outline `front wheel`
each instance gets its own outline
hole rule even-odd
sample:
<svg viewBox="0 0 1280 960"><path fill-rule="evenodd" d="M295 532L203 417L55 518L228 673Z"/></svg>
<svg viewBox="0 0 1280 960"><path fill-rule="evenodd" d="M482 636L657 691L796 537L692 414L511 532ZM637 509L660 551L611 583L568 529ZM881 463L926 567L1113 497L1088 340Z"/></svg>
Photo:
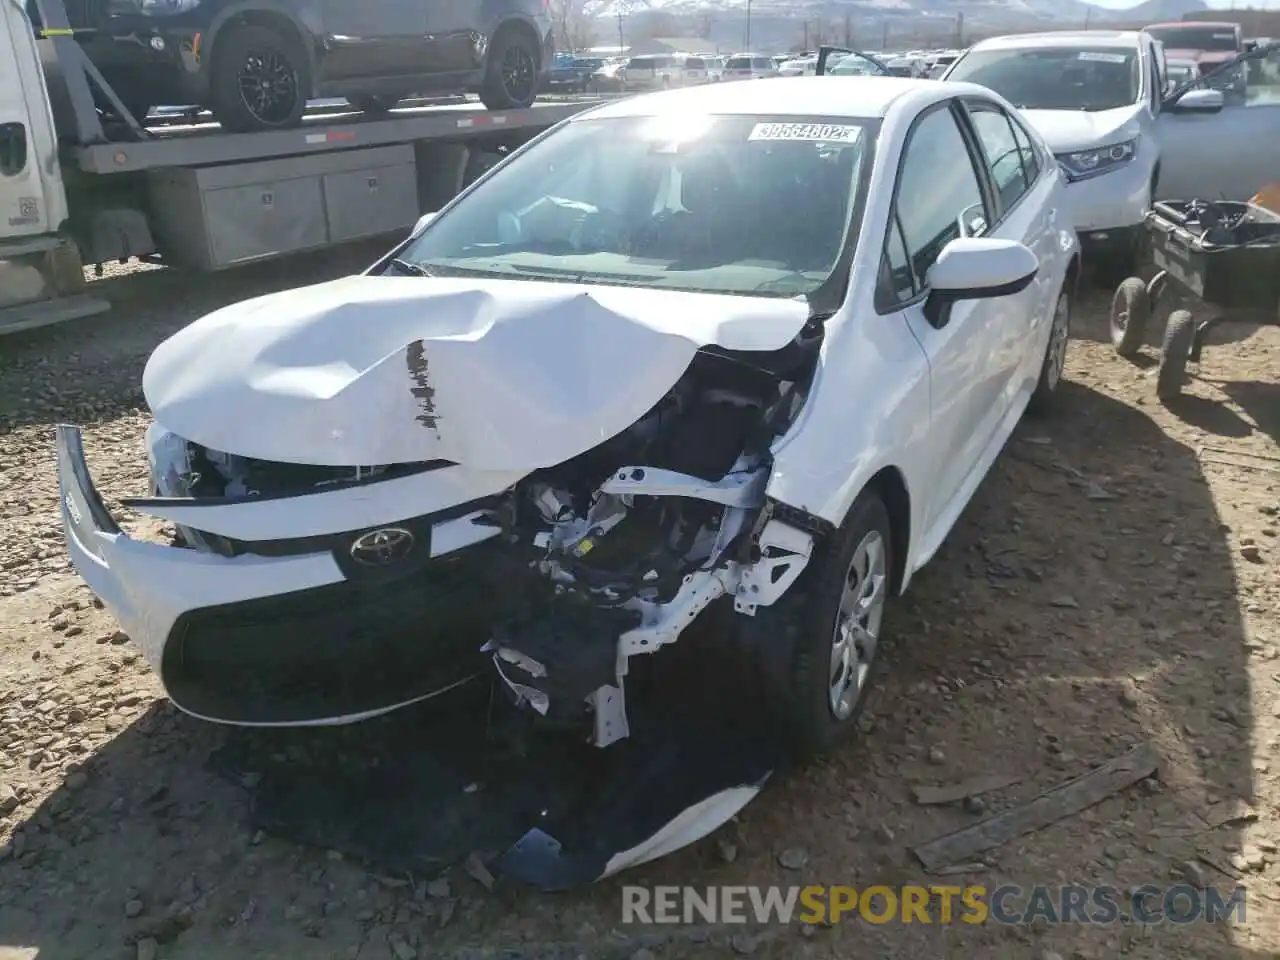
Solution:
<svg viewBox="0 0 1280 960"><path fill-rule="evenodd" d="M867 700L880 648L881 626L891 586L893 563L893 545L889 513L877 490L867 490L855 502L841 528L828 539L825 550L818 549L800 579L773 607L759 608L746 629L753 631L748 646L777 652L765 656L758 685L760 704L787 755L798 760L826 753L854 728Z"/></svg>
<svg viewBox="0 0 1280 960"><path fill-rule="evenodd" d="M217 38L212 55L210 98L215 117L226 131L247 132L296 127L301 121L310 91L311 77L306 51L298 39L277 29L257 25L241 24L228 29L225 35Z"/></svg>
<svg viewBox="0 0 1280 960"><path fill-rule="evenodd" d="M508 28L499 32L490 49L480 93L481 102L490 110L526 108L532 104L537 93L540 53L535 41L514 29Z"/></svg>

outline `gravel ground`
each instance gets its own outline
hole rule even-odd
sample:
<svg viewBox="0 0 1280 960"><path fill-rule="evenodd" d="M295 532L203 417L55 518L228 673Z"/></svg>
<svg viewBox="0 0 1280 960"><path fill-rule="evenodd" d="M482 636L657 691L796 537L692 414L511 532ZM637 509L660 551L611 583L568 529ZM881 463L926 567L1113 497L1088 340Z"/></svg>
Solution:
<svg viewBox="0 0 1280 960"><path fill-rule="evenodd" d="M58 522L50 427L61 420L84 424L91 468L108 498L143 492L141 368L152 346L199 314L240 298L361 268L378 252L365 249L239 271L213 280L155 270L99 280L116 309L104 317L4 340L0 358L0 893L0 958L527 957L887 957L1256 958L1280 956L1280 759L1280 329L1224 332L1206 352L1199 378L1171 409L1154 402L1151 348L1136 366L1116 358L1105 341L1104 299L1090 295L1080 306L1060 415L1021 428L943 550L892 614L892 639L862 736L831 759L778 782L718 835L624 878L645 884L976 883L1246 884L1247 920L1229 925L872 925L858 920L828 928L623 928L618 880L564 896L484 887L461 869L432 877L382 878L346 859L250 832L243 792L207 771L206 758L229 734L176 713L160 696L155 678L67 565ZM1161 755L1161 773L1087 811L1009 843L960 876L929 878L906 847L1018 803L1145 740ZM964 805L922 806L912 801L912 786L953 782L979 772L1007 774L1019 782Z"/></svg>

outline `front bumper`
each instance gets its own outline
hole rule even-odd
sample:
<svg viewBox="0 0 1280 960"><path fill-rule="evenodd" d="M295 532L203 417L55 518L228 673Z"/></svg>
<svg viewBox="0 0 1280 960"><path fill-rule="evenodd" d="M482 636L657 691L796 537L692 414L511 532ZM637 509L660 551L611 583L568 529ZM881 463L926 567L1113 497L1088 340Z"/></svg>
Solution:
<svg viewBox="0 0 1280 960"><path fill-rule="evenodd" d="M498 568L486 542L426 560L398 575L361 578L336 560L334 551L318 541L316 552L277 556L229 556L135 540L122 531L91 482L78 428L62 425L56 429L61 509L69 554L77 571L143 653L177 707L204 719L242 725L305 725L355 722L440 693L488 670L488 660L480 651L492 618L502 613L502 593L492 582Z"/></svg>
<svg viewBox="0 0 1280 960"><path fill-rule="evenodd" d="M1078 232L1109 231L1124 227L1135 227L1141 225L1151 202L1152 171L1148 164L1137 160L1106 173L1067 183L1065 193L1073 224Z"/></svg>

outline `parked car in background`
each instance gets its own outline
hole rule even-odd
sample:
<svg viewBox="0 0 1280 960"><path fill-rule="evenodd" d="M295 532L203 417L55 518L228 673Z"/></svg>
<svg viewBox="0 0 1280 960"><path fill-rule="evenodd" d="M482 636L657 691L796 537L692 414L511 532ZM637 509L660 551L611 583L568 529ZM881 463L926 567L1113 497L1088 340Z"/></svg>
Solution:
<svg viewBox="0 0 1280 960"><path fill-rule="evenodd" d="M1215 70L1245 52L1242 26L1229 22L1191 21L1177 21L1149 25L1144 30L1163 44L1166 58L1195 62L1202 75ZM1229 99L1239 101L1243 99L1246 80L1243 67L1219 75L1218 86Z"/></svg>
<svg viewBox="0 0 1280 960"><path fill-rule="evenodd" d="M889 72L881 61L868 54L852 51L832 50L826 62L826 74L833 76L888 76Z"/></svg>
<svg viewBox="0 0 1280 960"><path fill-rule="evenodd" d="M957 51L948 51L941 53L935 54L928 58L928 71L927 75L932 78L936 79L942 76L946 70L961 54Z"/></svg>
<svg viewBox="0 0 1280 960"><path fill-rule="evenodd" d="M777 70L773 61L770 57L759 54L746 53L730 56L726 62L723 79L727 81L753 79L777 76Z"/></svg>
<svg viewBox="0 0 1280 960"><path fill-rule="evenodd" d="M679 86L683 84L684 55L676 54L654 54L631 57L626 63L624 79L627 89L645 90Z"/></svg>
<svg viewBox="0 0 1280 960"><path fill-rule="evenodd" d="M1066 195L1085 255L1102 285L1113 286L1137 272L1145 215L1155 198L1244 200L1275 178L1280 166L1280 87L1261 84L1239 104L1228 104L1221 90L1211 88L1217 73L1199 79L1194 87L1169 91L1162 73L1160 42L1149 33L1099 30L1000 37L978 43L955 62L942 79L970 81L988 87L1013 102L1050 145L1068 180ZM1267 48L1221 65L1220 74L1246 70L1262 79L1280 56L1280 48Z"/></svg>
<svg viewBox="0 0 1280 960"><path fill-rule="evenodd" d="M1275 180L1280 169L1280 44L1262 46L1198 78L1172 112L1167 102L1157 122L1162 154L1156 199L1202 199L1244 201ZM1231 74L1242 67L1247 79L1243 98L1225 96L1222 87L1235 82ZM1191 114L1180 108L1188 98L1200 103L1200 110Z"/></svg>
<svg viewBox="0 0 1280 960"><path fill-rule="evenodd" d="M685 57L682 67L682 83L686 85L695 85L710 82L710 73L706 58L699 55L690 55Z"/></svg>
<svg viewBox="0 0 1280 960"><path fill-rule="evenodd" d="M917 58L907 57L890 58L885 65L886 70L890 75L907 78L920 78L925 76L927 72L923 61Z"/></svg>
<svg viewBox="0 0 1280 960"><path fill-rule="evenodd" d="M816 73L817 56L813 55L784 61L778 68L778 76L783 77L810 76Z"/></svg>
<svg viewBox="0 0 1280 960"><path fill-rule="evenodd" d="M625 89L627 60L618 59L606 63L593 72L587 83L587 92L599 93L620 92Z"/></svg>
<svg viewBox="0 0 1280 960"><path fill-rule="evenodd" d="M1201 75L1197 62L1193 60L1167 58L1165 67L1166 77L1166 90L1171 91L1178 87L1192 82Z"/></svg>
<svg viewBox="0 0 1280 960"><path fill-rule="evenodd" d="M556 54L550 67L543 76L542 89L550 91L569 91L582 89L585 83L585 77L575 57L570 54Z"/></svg>
<svg viewBox="0 0 1280 960"><path fill-rule="evenodd" d="M727 60L726 56L716 55L703 57L707 65L708 78L709 82L721 82L724 78L725 65Z"/></svg>
<svg viewBox="0 0 1280 960"><path fill-rule="evenodd" d="M1086 259L1091 262L1101 285L1113 287L1136 271L1143 222L1153 196L1161 149L1153 131L1165 86L1159 79L1158 48L1152 35L1131 31L1082 31L997 37L977 43L953 63L942 80L980 83L1014 103L1050 146L1069 183L1065 193Z"/></svg>
<svg viewBox="0 0 1280 960"><path fill-rule="evenodd" d="M532 103L553 60L552 26L544 0L451 0L450 4L312 3L300 0L115 0L68 5L68 15L84 50L137 119L159 104L194 104L209 108L227 131L248 131L296 127L309 99L340 96L361 110L380 113L409 95L474 90L491 110L524 107ZM35 1L27 0L28 13L39 24Z"/></svg>

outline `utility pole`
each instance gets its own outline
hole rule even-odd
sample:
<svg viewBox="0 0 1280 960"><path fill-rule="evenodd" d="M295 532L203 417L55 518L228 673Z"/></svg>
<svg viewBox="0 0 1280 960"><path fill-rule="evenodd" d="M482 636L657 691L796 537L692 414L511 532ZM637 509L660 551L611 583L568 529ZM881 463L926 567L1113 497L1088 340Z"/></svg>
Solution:
<svg viewBox="0 0 1280 960"><path fill-rule="evenodd" d="M751 26L752 4L751 0L747 0L746 9L745 39L744 44L744 52L751 52Z"/></svg>
<svg viewBox="0 0 1280 960"><path fill-rule="evenodd" d="M625 46L623 32L624 15L620 10L617 14L618 33L619 45L619 57L625 54Z"/></svg>

